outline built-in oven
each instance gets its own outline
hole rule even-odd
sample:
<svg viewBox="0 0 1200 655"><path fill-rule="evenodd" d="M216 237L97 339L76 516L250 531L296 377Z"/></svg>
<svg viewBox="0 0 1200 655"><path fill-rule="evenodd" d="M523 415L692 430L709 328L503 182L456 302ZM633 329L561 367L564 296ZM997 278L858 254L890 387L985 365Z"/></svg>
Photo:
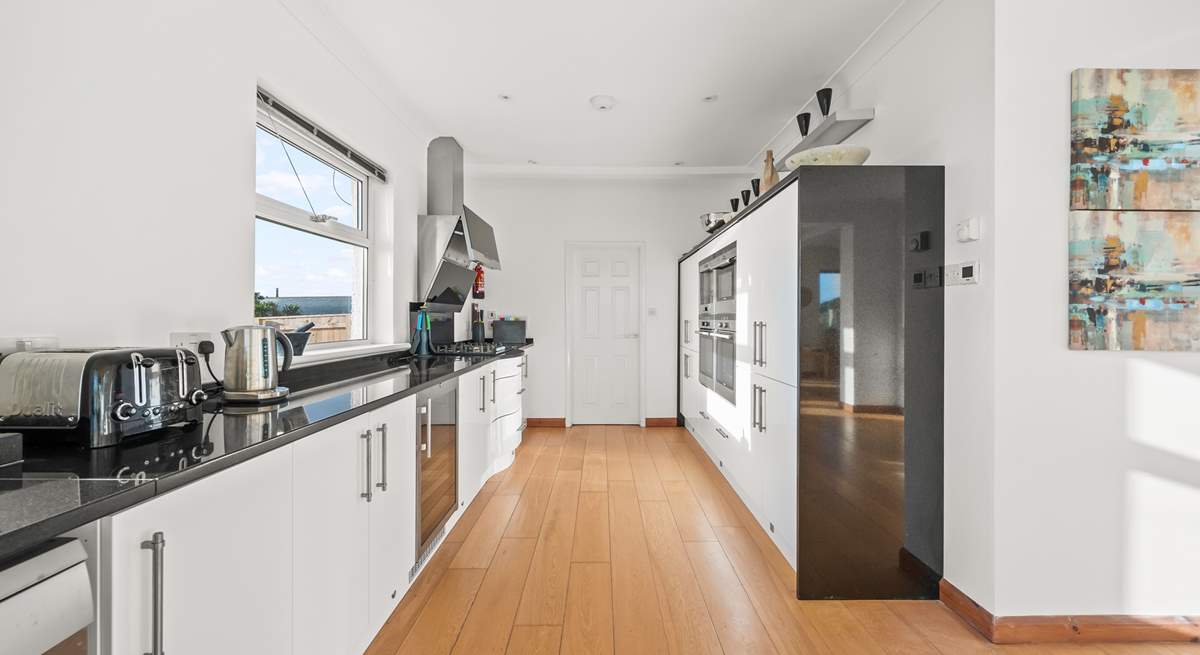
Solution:
<svg viewBox="0 0 1200 655"><path fill-rule="evenodd" d="M698 337L699 357L698 378L703 387L714 390L714 339L712 335L712 322L708 320L702 315L699 322L701 328L697 331Z"/></svg>
<svg viewBox="0 0 1200 655"><path fill-rule="evenodd" d="M447 521L458 507L458 486L457 381L444 382L417 394L416 509L416 542L419 564L439 541L439 537Z"/></svg>
<svg viewBox="0 0 1200 655"><path fill-rule="evenodd" d="M736 241L701 261L699 265L701 294L701 303L699 319L699 379L704 386L732 403L736 403L736 340L737 300Z"/></svg>

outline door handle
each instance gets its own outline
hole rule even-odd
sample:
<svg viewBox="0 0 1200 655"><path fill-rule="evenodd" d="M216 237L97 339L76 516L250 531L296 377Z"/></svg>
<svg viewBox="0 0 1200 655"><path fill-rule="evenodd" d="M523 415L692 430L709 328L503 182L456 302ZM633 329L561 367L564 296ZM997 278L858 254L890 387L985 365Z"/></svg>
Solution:
<svg viewBox="0 0 1200 655"><path fill-rule="evenodd" d="M684 321L684 344L690 343L690 321L686 319Z"/></svg>
<svg viewBox="0 0 1200 655"><path fill-rule="evenodd" d="M496 372L494 369L491 373L492 380L492 384L491 401L493 405L496 403Z"/></svg>
<svg viewBox="0 0 1200 655"><path fill-rule="evenodd" d="M385 423L376 429L381 433L381 481L375 485L383 492L387 492L387 454L388 432L388 425Z"/></svg>
<svg viewBox="0 0 1200 655"><path fill-rule="evenodd" d="M765 394L765 388L759 386L758 391L758 427L760 432L765 432L766 428L764 418L765 412L764 408Z"/></svg>
<svg viewBox="0 0 1200 655"><path fill-rule="evenodd" d="M432 434L433 430L432 409L432 398L428 398L426 407L427 421L427 444L426 453L427 459L432 458ZM493 383L493 392L494 390L494 381Z"/></svg>
<svg viewBox="0 0 1200 655"><path fill-rule="evenodd" d="M728 439L730 438L728 434L723 431L719 426L714 426L716 430L723 438Z"/></svg>
<svg viewBox="0 0 1200 655"><path fill-rule="evenodd" d="M766 322L759 322L759 337L758 341L759 345L759 359L758 363L761 367L766 365L765 357L765 332Z"/></svg>
<svg viewBox="0 0 1200 655"><path fill-rule="evenodd" d="M759 386L755 385L752 385L751 408L752 428L758 428L758 415L757 411L758 393Z"/></svg>
<svg viewBox="0 0 1200 655"><path fill-rule="evenodd" d="M482 375L480 378L481 384L481 404L479 409L481 413L485 413L486 411L487 394L486 389L486 375Z"/></svg>
<svg viewBox="0 0 1200 655"><path fill-rule="evenodd" d="M164 561L165 539L162 531L153 533L152 538L141 543L141 549L152 551L152 599L151 650L144 655L164 655L163 645L164 639L163 631L164 621Z"/></svg>
<svg viewBox="0 0 1200 655"><path fill-rule="evenodd" d="M365 498L368 503L372 501L373 496L371 454L371 439L372 431L368 430L359 436L366 441L366 491L361 493L360 497Z"/></svg>
<svg viewBox="0 0 1200 655"><path fill-rule="evenodd" d="M689 355L685 353L684 356L684 375L685 379L690 378L690 360Z"/></svg>
<svg viewBox="0 0 1200 655"><path fill-rule="evenodd" d="M699 414L702 418L703 418L707 420L711 418L710 417L707 413L700 409Z"/></svg>
<svg viewBox="0 0 1200 655"><path fill-rule="evenodd" d="M523 361L522 367L523 371L522 370L523 377L528 378L528 356L524 356Z"/></svg>

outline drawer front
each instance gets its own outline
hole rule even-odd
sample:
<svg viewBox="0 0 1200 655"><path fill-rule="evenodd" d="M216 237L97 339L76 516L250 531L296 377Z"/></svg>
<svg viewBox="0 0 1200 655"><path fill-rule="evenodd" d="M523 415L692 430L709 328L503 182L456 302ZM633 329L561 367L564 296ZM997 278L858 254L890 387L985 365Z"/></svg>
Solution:
<svg viewBox="0 0 1200 655"><path fill-rule="evenodd" d="M505 378L497 377L495 384L495 401L496 409L495 416L499 417L517 411L521 408L523 380L519 375Z"/></svg>

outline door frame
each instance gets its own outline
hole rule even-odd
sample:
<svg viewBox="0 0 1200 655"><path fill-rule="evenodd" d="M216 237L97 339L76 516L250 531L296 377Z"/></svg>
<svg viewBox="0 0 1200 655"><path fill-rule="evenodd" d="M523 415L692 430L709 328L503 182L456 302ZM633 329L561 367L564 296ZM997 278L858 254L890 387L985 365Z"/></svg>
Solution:
<svg viewBox="0 0 1200 655"><path fill-rule="evenodd" d="M639 366L638 371L639 390L638 397L638 426L645 427L646 421L646 327L645 304L645 241L593 241L567 240L565 244L563 265L564 275L564 298L566 385L565 425L569 427L573 425L573 408L574 400L572 347L573 331L573 304L572 297L574 274L572 267L572 259L577 251L591 247L630 247L636 249L639 266L639 276L637 293Z"/></svg>

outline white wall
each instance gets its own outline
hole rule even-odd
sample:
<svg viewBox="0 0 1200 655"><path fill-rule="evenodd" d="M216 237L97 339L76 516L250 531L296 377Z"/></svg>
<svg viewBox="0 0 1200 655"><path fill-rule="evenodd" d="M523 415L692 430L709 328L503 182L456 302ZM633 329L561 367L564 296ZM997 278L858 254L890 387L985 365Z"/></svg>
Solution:
<svg viewBox="0 0 1200 655"><path fill-rule="evenodd" d="M645 312L654 309L656 316L645 316L645 409L647 417L676 417L677 285L677 258L706 236L697 221L701 213L726 209L732 188L748 187L747 179L718 176L648 179L470 177L466 180L466 202L494 226L503 270L487 272L486 309L528 317L528 335L536 340L531 352L528 417L566 417L565 244L569 241L623 241L644 243Z"/></svg>
<svg viewBox="0 0 1200 655"><path fill-rule="evenodd" d="M1009 0L997 2L996 145L996 364L996 612L1002 614L1200 614L1200 423L1195 407L1200 389L1200 354L1073 352L1067 348L1067 248L1070 74L1074 68L1186 68L1200 66L1200 4L1175 0L1148 0L1135 6L1113 0L1045 2Z"/></svg>
<svg viewBox="0 0 1200 655"><path fill-rule="evenodd" d="M6 101L0 104L0 121L7 131L0 163L0 238L4 275L0 275L0 336L58 335L64 345L166 345L171 330L216 330L252 321L255 86L260 84L387 168L391 182L382 188L376 264L384 273L373 311L407 324L407 308L390 302L397 293L407 300L415 291L415 216L423 205L425 135L408 127L372 68L307 0L265 0L188 3L141 0L117 3L71 2L9 2L0 11L0 80ZM321 40L298 17L321 28Z"/></svg>
<svg viewBox="0 0 1200 655"><path fill-rule="evenodd" d="M945 289L945 539L944 576L986 608L994 605L993 450L994 395L993 391L994 277L989 274L995 252L990 230L994 207L993 0L960 1L910 0L829 80L834 92L834 108L875 108L877 118L848 141L871 148L870 164L923 164L946 166L946 235L953 235L954 224L972 215L984 219L986 239L972 244L947 243L946 262L979 260L984 273L978 286L952 287ZM771 144L779 155L800 137L792 121ZM815 102L804 110L819 115ZM1013 97L1025 97L1023 89Z"/></svg>

